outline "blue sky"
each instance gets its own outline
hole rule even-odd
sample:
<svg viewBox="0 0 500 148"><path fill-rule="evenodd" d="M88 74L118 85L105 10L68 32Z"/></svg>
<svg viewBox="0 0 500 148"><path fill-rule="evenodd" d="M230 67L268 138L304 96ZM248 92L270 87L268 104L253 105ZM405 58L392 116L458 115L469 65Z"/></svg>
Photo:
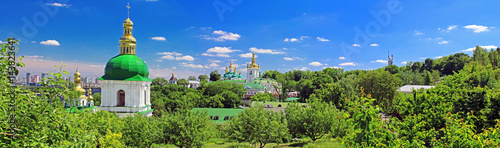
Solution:
<svg viewBox="0 0 500 148"><path fill-rule="evenodd" d="M426 57L437 58L458 52L471 53L468 49L478 45L490 48L498 46L500 41L498 25L500 13L497 9L500 5L500 1L486 1L476 2L461 0L425 1L391 0L369 1L293 1L277 0L273 1L221 0L188 1L182 0L113 0L109 1L91 0L80 1L64 0L54 1L4 1L0 7L0 38L4 39L11 36L22 40L18 54L26 56L27 68L21 69L21 77L28 71L37 74L46 71L55 71L54 65L62 62L67 65L65 69L73 74L77 64L82 74L91 77L100 77L104 72L104 66L110 58L119 53L118 42L123 33L122 24L127 16L127 3L131 3L130 18L134 23L133 35L137 40L137 55L148 63L151 77L169 77L173 71L177 76L186 78L190 75L208 74L214 70L223 71L231 60L246 75L245 66L250 60L249 53L255 52L262 71L270 70L289 71L294 69L315 71L328 67L341 67L347 70L360 69L376 69L387 65L387 51L394 55L394 63L399 66L409 61L423 61Z"/></svg>

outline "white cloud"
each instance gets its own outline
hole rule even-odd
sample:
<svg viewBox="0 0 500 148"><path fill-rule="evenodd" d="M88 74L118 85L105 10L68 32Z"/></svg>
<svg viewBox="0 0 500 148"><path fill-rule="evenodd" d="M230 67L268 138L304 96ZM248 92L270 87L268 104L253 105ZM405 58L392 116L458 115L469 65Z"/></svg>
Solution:
<svg viewBox="0 0 500 148"><path fill-rule="evenodd" d="M309 68L305 67L300 68L302 69L297 69L301 71L305 71ZM296 68L295 67L295 69L296 69Z"/></svg>
<svg viewBox="0 0 500 148"><path fill-rule="evenodd" d="M401 64L408 64L406 63L408 62L405 61L401 62Z"/></svg>
<svg viewBox="0 0 500 148"><path fill-rule="evenodd" d="M60 46L60 43L58 41L54 40L49 40L45 41L41 41L40 44L47 45Z"/></svg>
<svg viewBox="0 0 500 148"><path fill-rule="evenodd" d="M162 59L166 59L171 60L175 59L175 57L171 55L165 55L159 58Z"/></svg>
<svg viewBox="0 0 500 148"><path fill-rule="evenodd" d="M163 60L161 59L173 60L175 59L176 60L194 61L194 57L193 57L189 55L181 56L183 55L182 53L172 52L160 52L155 54L162 55L164 56L159 57L161 58L155 61L160 62Z"/></svg>
<svg viewBox="0 0 500 148"><path fill-rule="evenodd" d="M205 53L200 54L203 56L214 56L216 55Z"/></svg>
<svg viewBox="0 0 500 148"><path fill-rule="evenodd" d="M429 57L421 57L418 59L427 59Z"/></svg>
<svg viewBox="0 0 500 148"><path fill-rule="evenodd" d="M378 60L374 61L370 61L373 63L375 62L380 63L388 63L388 61L386 60Z"/></svg>
<svg viewBox="0 0 500 148"><path fill-rule="evenodd" d="M212 63L208 66L214 67L218 67L219 65L216 63Z"/></svg>
<svg viewBox="0 0 500 148"><path fill-rule="evenodd" d="M438 57L433 57L436 59L442 58L444 56L436 56Z"/></svg>
<svg viewBox="0 0 500 148"><path fill-rule="evenodd" d="M352 44L352 46L356 47L360 47L360 45L358 44Z"/></svg>
<svg viewBox="0 0 500 148"><path fill-rule="evenodd" d="M302 36L301 35L300 40L306 39L304 38L309 38L309 36Z"/></svg>
<svg viewBox="0 0 500 148"><path fill-rule="evenodd" d="M474 33L486 32L489 31L489 30L487 26L477 25L466 25L468 26L464 26L463 28L470 29L474 31Z"/></svg>
<svg viewBox="0 0 500 148"><path fill-rule="evenodd" d="M285 37L284 42L298 42L298 39L296 38L292 38L288 39L290 38L286 38Z"/></svg>
<svg viewBox="0 0 500 148"><path fill-rule="evenodd" d="M214 34L218 37L211 37L206 35L204 36L203 37L208 40L223 41L230 40L234 41L238 40L241 36L238 34L230 32L228 32L220 30L216 30L211 34Z"/></svg>
<svg viewBox="0 0 500 148"><path fill-rule="evenodd" d="M415 35L422 35L425 34L416 30L414 30Z"/></svg>
<svg viewBox="0 0 500 148"><path fill-rule="evenodd" d="M209 61L208 59L209 63L220 63L222 61L218 60L209 59Z"/></svg>
<svg viewBox="0 0 500 148"><path fill-rule="evenodd" d="M0 44L4 44L8 42L4 42L0 40Z"/></svg>
<svg viewBox="0 0 500 148"><path fill-rule="evenodd" d="M457 25L452 25L450 26L446 29L447 31L448 32L452 30L457 28Z"/></svg>
<svg viewBox="0 0 500 148"><path fill-rule="evenodd" d="M492 45L488 45L484 46L480 46L481 48L488 49L494 49L498 48L498 46ZM474 47L470 48L467 49L461 51L465 52L472 51L476 48Z"/></svg>
<svg viewBox="0 0 500 148"><path fill-rule="evenodd" d="M212 52L217 53L231 53L236 51L240 51L238 50L234 50L230 48L232 47L212 47L214 48L210 48L206 51L210 53Z"/></svg>
<svg viewBox="0 0 500 148"><path fill-rule="evenodd" d="M185 67L196 68L206 68L204 66L200 65L196 65L191 63L187 64L188 63L182 63L181 65Z"/></svg>
<svg viewBox="0 0 500 148"><path fill-rule="evenodd" d="M53 3L46 3L46 5L58 7L65 7L67 8L71 5L65 4L63 4L55 2Z"/></svg>
<svg viewBox="0 0 500 148"><path fill-rule="evenodd" d="M158 59L155 60L158 62L162 62L164 60Z"/></svg>
<svg viewBox="0 0 500 148"><path fill-rule="evenodd" d="M448 41L443 40L443 41L438 42L438 44L448 44Z"/></svg>
<svg viewBox="0 0 500 148"><path fill-rule="evenodd" d="M166 41L166 38L164 37L153 37L150 39L154 40L161 41Z"/></svg>
<svg viewBox="0 0 500 148"><path fill-rule="evenodd" d="M373 44L368 45L374 47L376 47L380 45L378 44L373 43Z"/></svg>
<svg viewBox="0 0 500 148"><path fill-rule="evenodd" d="M253 52L259 53L270 54L285 54L285 52L275 50L269 49L259 49L255 47L251 47L249 50Z"/></svg>
<svg viewBox="0 0 500 148"><path fill-rule="evenodd" d="M31 43L36 43L36 41L31 41ZM1 41L0 40L0 42L1 42Z"/></svg>
<svg viewBox="0 0 500 148"><path fill-rule="evenodd" d="M317 37L316 39L322 42L326 42L331 41L325 38Z"/></svg>
<svg viewBox="0 0 500 148"><path fill-rule="evenodd" d="M312 62L310 63L309 64L309 65L314 66L320 66L324 65L318 62Z"/></svg>
<svg viewBox="0 0 500 148"><path fill-rule="evenodd" d="M251 53L246 53L244 54L240 54L239 56L243 58L250 58L254 55ZM256 56L257 58L257 55Z"/></svg>
<svg viewBox="0 0 500 148"><path fill-rule="evenodd" d="M156 54L163 55L168 55L181 56L182 54L183 53L171 52L160 52Z"/></svg>
<svg viewBox="0 0 500 148"><path fill-rule="evenodd" d="M174 59L178 60L193 61L194 61L194 57L193 57L189 55L186 55L184 56L177 57Z"/></svg>
<svg viewBox="0 0 500 148"><path fill-rule="evenodd" d="M304 60L302 58L296 57L285 57L282 59L289 60Z"/></svg>
<svg viewBox="0 0 500 148"><path fill-rule="evenodd" d="M343 57L340 57L337 59L341 60L345 60L347 58Z"/></svg>
<svg viewBox="0 0 500 148"><path fill-rule="evenodd" d="M339 66L356 66L357 64L353 62L347 62L339 64Z"/></svg>
<svg viewBox="0 0 500 148"><path fill-rule="evenodd" d="M230 57L230 55L228 54L219 54L221 53L217 54L214 56L221 57Z"/></svg>

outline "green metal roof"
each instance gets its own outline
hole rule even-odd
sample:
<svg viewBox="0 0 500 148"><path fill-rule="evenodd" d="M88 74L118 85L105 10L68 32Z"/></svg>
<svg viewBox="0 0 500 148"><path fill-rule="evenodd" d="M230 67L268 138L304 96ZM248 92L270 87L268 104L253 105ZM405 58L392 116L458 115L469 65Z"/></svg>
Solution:
<svg viewBox="0 0 500 148"><path fill-rule="evenodd" d="M287 99L284 101L289 102L296 100L299 100L299 98L295 97L288 97L290 98L285 98Z"/></svg>
<svg viewBox="0 0 500 148"><path fill-rule="evenodd" d="M141 59L135 55L118 55L109 60L107 64L106 65L105 71L105 75L100 78L99 80L113 80L134 81L153 81L148 77L149 75L149 71L147 66L145 62Z"/></svg>
<svg viewBox="0 0 500 148"><path fill-rule="evenodd" d="M252 89L262 90L266 88L268 88L263 85L254 81L252 82L247 83L246 82L245 87L248 86Z"/></svg>
<svg viewBox="0 0 500 148"><path fill-rule="evenodd" d="M256 107L258 105L262 106L267 105L272 105L274 107L278 107L280 105L284 108L288 106L289 102L266 102L258 101L254 101L251 103L251 107ZM297 103L301 106L306 105L304 106L308 106L307 103Z"/></svg>
<svg viewBox="0 0 500 148"><path fill-rule="evenodd" d="M278 83L277 80L270 78L257 78L253 80L255 82L260 83L258 82L263 83Z"/></svg>
<svg viewBox="0 0 500 148"><path fill-rule="evenodd" d="M224 82L233 82L240 83L244 83L247 81L245 80L224 80Z"/></svg>
<svg viewBox="0 0 500 148"><path fill-rule="evenodd" d="M232 118L238 116L240 112L242 112L246 110L244 109L240 109L222 108L194 108L190 111L194 112L199 111L205 111L209 114L208 115L212 117L212 121L213 121L217 124L223 124L229 120L223 120L227 117ZM216 119L216 116L218 116L218 120L214 120Z"/></svg>

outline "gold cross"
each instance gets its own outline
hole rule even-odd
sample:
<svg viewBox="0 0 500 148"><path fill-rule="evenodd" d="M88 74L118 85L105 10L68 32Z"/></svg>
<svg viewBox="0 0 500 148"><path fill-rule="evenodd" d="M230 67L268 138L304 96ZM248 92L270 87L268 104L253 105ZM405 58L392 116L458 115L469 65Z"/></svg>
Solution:
<svg viewBox="0 0 500 148"><path fill-rule="evenodd" d="M129 17L129 13L130 7L128 2L126 7L128 8L127 16Z"/></svg>

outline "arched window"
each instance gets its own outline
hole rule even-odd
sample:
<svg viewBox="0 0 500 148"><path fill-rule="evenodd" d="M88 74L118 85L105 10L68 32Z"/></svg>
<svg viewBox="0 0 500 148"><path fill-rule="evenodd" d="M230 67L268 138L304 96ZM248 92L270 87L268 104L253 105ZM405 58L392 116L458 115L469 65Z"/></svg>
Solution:
<svg viewBox="0 0 500 148"><path fill-rule="evenodd" d="M282 107L280 103L277 107Z"/></svg>
<svg viewBox="0 0 500 148"><path fill-rule="evenodd" d="M213 120L219 120L219 116L215 116Z"/></svg>
<svg viewBox="0 0 500 148"><path fill-rule="evenodd" d="M213 116L210 116L210 120L213 120Z"/></svg>
<svg viewBox="0 0 500 148"><path fill-rule="evenodd" d="M145 93L147 93L145 89L144 92L144 104L147 105L147 94Z"/></svg>
<svg viewBox="0 0 500 148"><path fill-rule="evenodd" d="M117 93L117 106L125 106L125 91L121 90L120 89Z"/></svg>

